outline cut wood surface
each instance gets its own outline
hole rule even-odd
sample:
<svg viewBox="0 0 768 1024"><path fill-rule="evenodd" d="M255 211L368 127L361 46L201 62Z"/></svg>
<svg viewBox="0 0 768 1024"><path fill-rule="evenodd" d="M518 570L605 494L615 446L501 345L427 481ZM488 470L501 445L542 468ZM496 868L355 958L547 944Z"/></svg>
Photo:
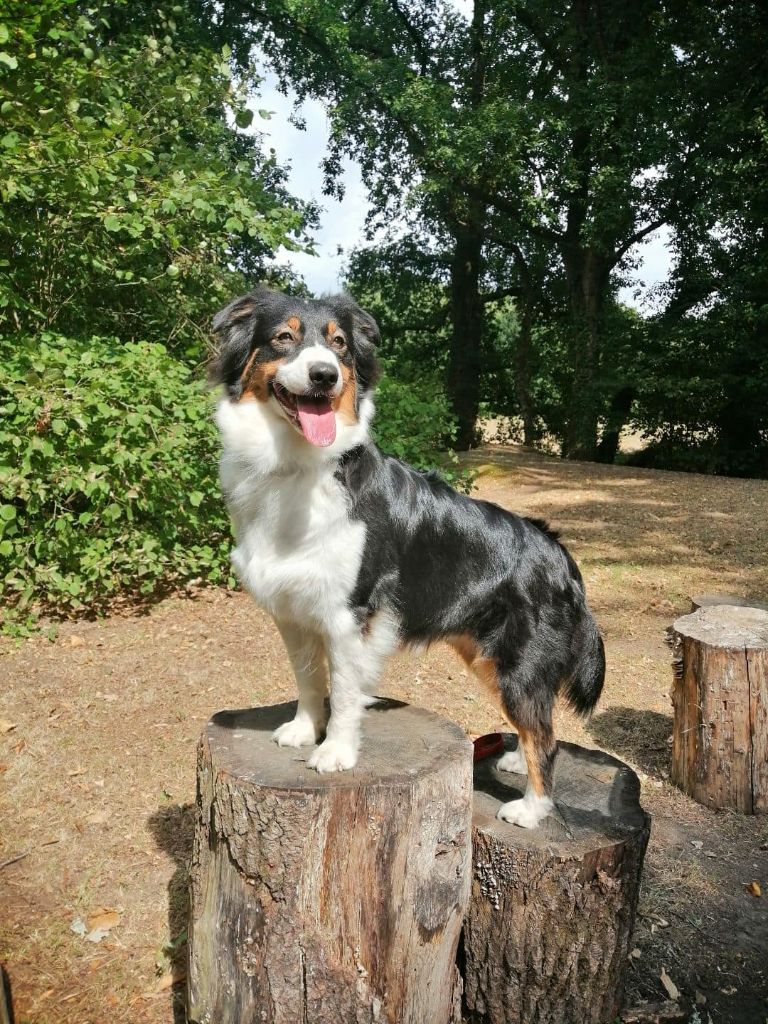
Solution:
<svg viewBox="0 0 768 1024"><path fill-rule="evenodd" d="M710 607L724 605L742 607L755 608L768 611L768 603L733 595L707 594L700 594L691 596L692 610L695 611L703 607Z"/></svg>
<svg viewBox="0 0 768 1024"><path fill-rule="evenodd" d="M534 830L520 829L495 819L499 805L525 790L525 777L498 771L496 756L477 763L474 774L473 883L463 940L465 1015L474 1024L594 1024L614 1020L620 1006L650 820L639 805L639 779L629 767L606 753L560 742L555 768L554 795L557 813ZM517 736L505 735L505 750L516 748Z"/></svg>
<svg viewBox="0 0 768 1024"><path fill-rule="evenodd" d="M768 810L768 611L755 607L712 605L676 620L672 629L676 640L673 691L674 723L671 780L698 802L714 807L729 807L748 814Z"/></svg>
<svg viewBox="0 0 768 1024"><path fill-rule="evenodd" d="M207 724L199 745L197 819L191 874L191 915L189 945L189 1020L205 1024L446 1024L456 1018L456 952L471 876L472 747L463 730L441 717L394 701L382 701L367 713L359 765L352 771L320 775L305 765L312 748L280 748L270 739L272 731L295 714L295 704L217 714Z"/></svg>

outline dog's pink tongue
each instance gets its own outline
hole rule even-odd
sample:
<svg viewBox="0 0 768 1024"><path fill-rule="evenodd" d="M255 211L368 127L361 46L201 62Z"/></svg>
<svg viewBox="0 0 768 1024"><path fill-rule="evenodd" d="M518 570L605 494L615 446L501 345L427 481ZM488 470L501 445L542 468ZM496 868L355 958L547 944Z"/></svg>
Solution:
<svg viewBox="0 0 768 1024"><path fill-rule="evenodd" d="M333 443L336 435L336 428L335 415L328 399L312 399L297 396L297 407L299 422L305 438L312 444L319 447L324 447Z"/></svg>

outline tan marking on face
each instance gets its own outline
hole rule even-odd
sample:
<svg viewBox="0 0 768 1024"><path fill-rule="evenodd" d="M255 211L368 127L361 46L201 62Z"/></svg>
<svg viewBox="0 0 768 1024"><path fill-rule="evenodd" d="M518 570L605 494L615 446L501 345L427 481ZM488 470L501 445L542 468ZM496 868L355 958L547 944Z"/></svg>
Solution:
<svg viewBox="0 0 768 1024"><path fill-rule="evenodd" d="M294 317L289 317L286 321L287 325L296 333L298 333L301 325L299 317L292 316Z"/></svg>
<svg viewBox="0 0 768 1024"><path fill-rule="evenodd" d="M356 383L354 375L350 367L340 362L340 368L343 384L343 388L339 395L334 398L332 402L334 410L345 424L353 425L358 422L355 406L356 402Z"/></svg>
<svg viewBox="0 0 768 1024"><path fill-rule="evenodd" d="M242 387L241 400L255 400L267 402L270 396L269 385L282 363L282 360L275 360L268 362L254 363L255 351L249 360L241 377Z"/></svg>
<svg viewBox="0 0 768 1024"><path fill-rule="evenodd" d="M329 342L333 338L336 333L338 329L338 325L336 321L330 320L326 328L326 338Z"/></svg>

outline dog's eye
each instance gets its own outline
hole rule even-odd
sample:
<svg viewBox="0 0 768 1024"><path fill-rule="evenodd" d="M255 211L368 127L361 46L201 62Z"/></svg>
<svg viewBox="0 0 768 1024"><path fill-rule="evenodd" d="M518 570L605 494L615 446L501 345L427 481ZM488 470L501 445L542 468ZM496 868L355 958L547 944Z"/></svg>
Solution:
<svg viewBox="0 0 768 1024"><path fill-rule="evenodd" d="M293 343L294 339L293 335L289 331L284 331L277 335L276 340L285 343Z"/></svg>
<svg viewBox="0 0 768 1024"><path fill-rule="evenodd" d="M339 335L335 335L330 342L331 347L335 349L338 352L343 354L347 349L346 342L343 336Z"/></svg>

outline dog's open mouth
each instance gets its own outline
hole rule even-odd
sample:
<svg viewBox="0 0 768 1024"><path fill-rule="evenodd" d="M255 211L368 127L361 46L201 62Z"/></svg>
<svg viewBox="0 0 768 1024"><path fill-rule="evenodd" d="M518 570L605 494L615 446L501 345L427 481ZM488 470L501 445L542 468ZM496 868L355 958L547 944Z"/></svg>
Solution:
<svg viewBox="0 0 768 1024"><path fill-rule="evenodd" d="M334 442L336 435L336 423L334 411L327 396L297 395L290 392L276 381L272 381L273 394L288 418L311 444L320 447L326 447Z"/></svg>

